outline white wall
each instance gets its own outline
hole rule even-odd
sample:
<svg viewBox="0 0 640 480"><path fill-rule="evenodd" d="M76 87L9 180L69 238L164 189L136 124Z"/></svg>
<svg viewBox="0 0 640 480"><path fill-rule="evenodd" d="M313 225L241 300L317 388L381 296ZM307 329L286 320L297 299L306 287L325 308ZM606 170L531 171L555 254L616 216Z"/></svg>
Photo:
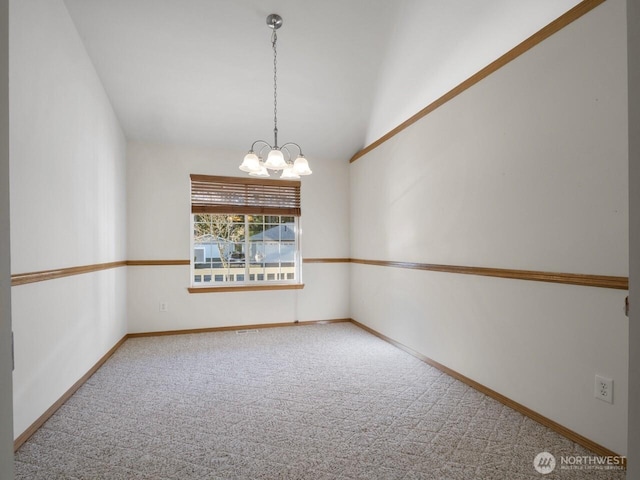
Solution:
<svg viewBox="0 0 640 480"><path fill-rule="evenodd" d="M1 0L0 5L0 185L0 479L8 480L13 478L13 434L12 411L12 373L11 334L10 245L10 219L9 170L9 44L8 0Z"/></svg>
<svg viewBox="0 0 640 480"><path fill-rule="evenodd" d="M627 7L629 90L629 177L630 186L629 193L630 212L629 216L630 226L630 297L634 306L630 312L629 333L629 429L628 454L629 460L627 478L640 478L640 322L640 187L640 118L640 0L627 0Z"/></svg>
<svg viewBox="0 0 640 480"><path fill-rule="evenodd" d="M351 165L351 256L355 258L620 276L628 275L627 92L625 6L622 0L608 1ZM624 291L368 266L351 265L351 317L615 451L624 454L627 446L627 321L622 311ZM595 373L615 379L613 406L593 398Z"/></svg>
<svg viewBox="0 0 640 480"><path fill-rule="evenodd" d="M348 264L304 264L302 276L306 287L302 290L189 294L189 266L134 266L128 268L128 315L130 332L140 332L255 324L345 318L349 314L348 300ZM244 176L237 168L245 152L150 144L130 142L128 146L128 255L130 260L189 260L190 254L190 174ZM348 237L348 164L344 161L310 159L313 175L302 179L302 253L305 258L348 257L349 248ZM159 312L159 301L168 303L169 312Z"/></svg>
<svg viewBox="0 0 640 480"><path fill-rule="evenodd" d="M577 4L580 0L484 0L480 2L469 2L465 0L450 0L446 2L427 2L420 0L407 0L397 4L398 18L390 23L390 40L383 54L382 70L380 74L366 138L367 144L371 143L471 76ZM442 22L456 30L448 33L447 40L458 38L458 42L444 41L438 35Z"/></svg>
<svg viewBox="0 0 640 480"><path fill-rule="evenodd" d="M126 260L126 196L125 139L106 94L62 1L57 0L10 1L11 238L12 274ZM15 336L14 407L14 433L17 437L48 408L126 333L126 268L119 268L12 288L13 324Z"/></svg>

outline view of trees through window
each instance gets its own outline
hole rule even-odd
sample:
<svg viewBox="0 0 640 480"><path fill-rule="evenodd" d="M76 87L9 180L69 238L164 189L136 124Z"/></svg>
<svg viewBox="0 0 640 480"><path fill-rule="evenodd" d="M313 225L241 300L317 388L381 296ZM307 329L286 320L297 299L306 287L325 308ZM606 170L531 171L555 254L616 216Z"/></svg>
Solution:
<svg viewBox="0 0 640 480"><path fill-rule="evenodd" d="M278 282L297 280L296 268L297 236L297 217L287 216L216 214L193 214L193 284L204 284L225 282L244 283L273 281Z"/></svg>

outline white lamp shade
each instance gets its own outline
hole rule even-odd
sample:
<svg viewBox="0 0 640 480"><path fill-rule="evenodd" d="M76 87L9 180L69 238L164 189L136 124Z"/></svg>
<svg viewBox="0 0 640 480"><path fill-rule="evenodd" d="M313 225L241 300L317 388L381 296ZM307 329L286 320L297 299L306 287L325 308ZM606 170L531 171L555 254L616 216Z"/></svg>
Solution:
<svg viewBox="0 0 640 480"><path fill-rule="evenodd" d="M241 170L245 172L258 172L261 168L258 156L254 152L249 152L244 158L242 163L239 168Z"/></svg>
<svg viewBox="0 0 640 480"><path fill-rule="evenodd" d="M284 168L280 177L282 179L298 179L301 177L293 170L295 169L291 166L286 166L288 167Z"/></svg>
<svg viewBox="0 0 640 480"><path fill-rule="evenodd" d="M286 168L287 164L284 158L282 151L276 149L272 149L269 153L266 161L264 165L266 168L274 170L282 170Z"/></svg>
<svg viewBox="0 0 640 480"><path fill-rule="evenodd" d="M264 164L260 165L260 170L259 170L256 172L250 172L249 174L250 176L259 177L268 177L270 176L267 170L264 166Z"/></svg>
<svg viewBox="0 0 640 480"><path fill-rule="evenodd" d="M301 175L308 175L312 174L312 172L305 157L301 155L296 158L294 164L293 169L296 174Z"/></svg>

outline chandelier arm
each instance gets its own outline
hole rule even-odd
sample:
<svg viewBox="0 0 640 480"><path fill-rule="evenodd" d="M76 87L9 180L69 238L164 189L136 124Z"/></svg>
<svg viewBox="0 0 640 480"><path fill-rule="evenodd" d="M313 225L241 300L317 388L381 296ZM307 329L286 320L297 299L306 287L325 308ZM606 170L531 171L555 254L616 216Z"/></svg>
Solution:
<svg viewBox="0 0 640 480"><path fill-rule="evenodd" d="M258 144L262 144L261 151L265 146L270 148L271 149L273 148L269 143L263 140L257 140L255 141L254 141L250 149L251 152L253 152L256 145Z"/></svg>
<svg viewBox="0 0 640 480"><path fill-rule="evenodd" d="M302 148L296 143L292 142L288 142L286 143L280 147L280 149L284 149L289 146L292 145L298 148L299 152L300 155L303 156Z"/></svg>
<svg viewBox="0 0 640 480"><path fill-rule="evenodd" d="M259 151L258 156L261 160L265 157L264 156L265 149L267 149L271 152L272 148L269 144L264 143L266 144L262 146Z"/></svg>

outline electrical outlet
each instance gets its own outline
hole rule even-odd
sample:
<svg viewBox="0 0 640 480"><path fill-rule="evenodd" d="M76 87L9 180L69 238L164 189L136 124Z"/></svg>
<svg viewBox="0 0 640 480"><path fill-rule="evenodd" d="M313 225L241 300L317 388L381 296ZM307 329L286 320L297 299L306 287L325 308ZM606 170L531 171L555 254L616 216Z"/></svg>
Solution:
<svg viewBox="0 0 640 480"><path fill-rule="evenodd" d="M164 302L160 302L159 305L159 311L162 312L168 312L168 303Z"/></svg>
<svg viewBox="0 0 640 480"><path fill-rule="evenodd" d="M594 393L595 397L599 399L609 403L613 403L613 380L602 376L596 375L595 378L595 389Z"/></svg>

